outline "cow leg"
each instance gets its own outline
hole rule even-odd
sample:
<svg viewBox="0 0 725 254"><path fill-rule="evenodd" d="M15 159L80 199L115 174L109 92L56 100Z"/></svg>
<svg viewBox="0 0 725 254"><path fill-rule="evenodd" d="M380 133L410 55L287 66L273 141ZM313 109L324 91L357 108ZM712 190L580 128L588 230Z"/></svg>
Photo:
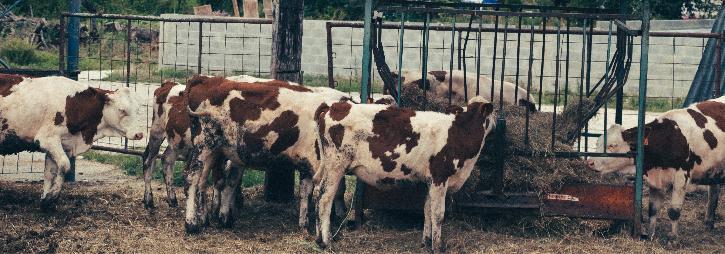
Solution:
<svg viewBox="0 0 725 254"><path fill-rule="evenodd" d="M44 192L41 197L41 207L46 208L51 208L58 197L62 188L62 185L64 181L64 175L70 167L70 160L63 150L59 140L56 142L51 142L47 143L41 142L41 147L45 150L48 157L47 158L51 159L56 166L51 172L51 174L46 174L46 180L51 180L51 184L46 190L44 182Z"/></svg>
<svg viewBox="0 0 725 254"><path fill-rule="evenodd" d="M239 184L243 175L244 170L240 167L230 162L227 165L227 169L224 171L228 174L226 178L226 182L221 191L221 204L219 212L219 221L223 227L230 228L233 224L237 209L236 200L237 191L235 191L239 189Z"/></svg>
<svg viewBox="0 0 725 254"><path fill-rule="evenodd" d="M431 240L431 235L432 237L431 230L431 196L427 194L424 207L424 222L423 235L421 243L422 247L430 248L432 243Z"/></svg>
<svg viewBox="0 0 725 254"><path fill-rule="evenodd" d="M341 179L337 189L333 203L333 207L335 212L334 217L334 225L338 225L338 224L343 222L347 214L347 209L344 198L346 187L345 177L343 176Z"/></svg>
<svg viewBox="0 0 725 254"><path fill-rule="evenodd" d="M445 211L445 202L446 198L447 184L444 183L438 186L432 183L429 189L430 207L430 216L429 214L430 219L431 237L432 246L433 253L445 253L445 245L443 241L441 236L442 232L442 223L444 219Z"/></svg>
<svg viewBox="0 0 725 254"><path fill-rule="evenodd" d="M177 157L176 149L174 149L170 145L165 151L162 158L162 162L164 169L164 179L166 187L167 193L167 201L170 207L177 207L178 203L175 192L173 180L174 176L174 167Z"/></svg>
<svg viewBox="0 0 725 254"><path fill-rule="evenodd" d="M710 185L708 195L708 206L706 212L705 225L709 230L713 230L717 215L717 210L721 186L719 185Z"/></svg>
<svg viewBox="0 0 725 254"><path fill-rule="evenodd" d="M222 157L220 152L215 151L211 151L207 149L203 149L197 156L197 158L192 157L191 171L188 177L189 184L187 195L185 218L185 228L187 233L194 233L198 232L202 224L205 224L207 219L206 202L207 197L206 192L206 182L211 169L217 167ZM198 170L200 166L202 170Z"/></svg>
<svg viewBox="0 0 725 254"><path fill-rule="evenodd" d="M155 136L151 136L148 144L142 156L143 163L144 181L144 205L146 209L154 209L154 203L151 185L151 180L155 166L155 162L160 149L160 147L164 139ZM171 147L167 147L166 152L172 149Z"/></svg>
<svg viewBox="0 0 725 254"><path fill-rule="evenodd" d="M681 210L684 200L686 193L687 180L684 173L680 174L675 174L674 180L672 188L672 195L670 207L668 210L668 217L670 218L672 227L669 236L670 240L676 239L678 235L678 222L681 214Z"/></svg>
<svg viewBox="0 0 725 254"><path fill-rule="evenodd" d="M323 174L319 182L314 189L314 195L317 202L317 209L318 215L316 225L317 223L317 239L316 241L320 248L326 248L330 243L331 237L330 218L332 210L333 201L340 183L341 178L343 178L344 174L340 168L342 167L336 167L329 171L331 171Z"/></svg>
<svg viewBox="0 0 725 254"><path fill-rule="evenodd" d="M313 189L312 177L306 172L300 171L300 182L299 189L300 201L298 224L303 231L306 227L310 235L314 234L314 229L310 220L314 220L314 216L311 216L310 211L314 211L314 207L311 201L311 197Z"/></svg>
<svg viewBox="0 0 725 254"><path fill-rule="evenodd" d="M217 165L211 169L211 171L213 182L212 209L211 207L212 214L212 218L217 219L219 218L219 213L221 205L222 196L221 192L223 188L225 183L226 173L226 166L222 167L222 165Z"/></svg>
<svg viewBox="0 0 725 254"><path fill-rule="evenodd" d="M665 195L664 191L656 188L650 187L649 199L648 220L648 229L649 239L653 241L655 234L656 230L657 218L657 214L659 210L663 204L665 199Z"/></svg>
<svg viewBox="0 0 725 254"><path fill-rule="evenodd" d="M43 198L46 194L50 192L56 177L58 174L57 170L57 166L54 161L49 154L46 154L45 163L44 179L43 194ZM50 209L47 203L41 203L41 209L46 210Z"/></svg>

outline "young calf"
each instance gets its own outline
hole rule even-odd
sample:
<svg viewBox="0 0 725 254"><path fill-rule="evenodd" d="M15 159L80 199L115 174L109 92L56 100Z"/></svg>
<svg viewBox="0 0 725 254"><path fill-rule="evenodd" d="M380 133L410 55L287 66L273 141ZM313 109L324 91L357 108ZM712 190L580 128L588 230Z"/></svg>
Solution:
<svg viewBox="0 0 725 254"><path fill-rule="evenodd" d="M328 88L318 88L314 90L288 82L276 80L260 83L233 82L222 78L196 76L188 81L185 92L192 115L197 116L199 127L196 131L192 128L195 152L191 159L190 186L187 193L186 228L189 233L199 230L199 225L205 222L206 212L203 205L205 197L206 176L218 167L222 159L226 158L236 165L265 168L273 164L284 165L291 169L296 168L300 170L300 213L299 222L302 227L307 226L308 201L312 191L311 176L319 161L319 148L315 144L317 128L313 119L317 108L328 103L349 99L347 94ZM225 173L226 182L221 192L221 205L219 216L222 223L230 224L231 220L228 202L233 189L237 188L243 173L241 168L234 169ZM337 214L344 214L344 201L340 194L336 200L341 211Z"/></svg>
<svg viewBox="0 0 725 254"><path fill-rule="evenodd" d="M153 121L150 130L150 137L146 148L142 156L145 188L144 199L144 204L147 209L152 209L154 206L153 196L150 183L153 173L154 166L160 150L163 141L167 139L168 146L161 157L163 166L164 178L167 190L167 201L171 207L177 207L177 202L176 195L173 186L173 167L177 158L186 158L192 145L190 126L190 119L187 100L183 92L187 86L171 81L165 81L161 86L154 91ZM245 75L225 77L228 80L243 82L269 82L273 80L269 79L263 79Z"/></svg>
<svg viewBox="0 0 725 254"><path fill-rule="evenodd" d="M710 184L710 200L706 220L708 228L713 228L720 184L725 181L725 96L715 99L691 105L687 108L668 111L653 121L645 125L644 154L644 177L650 188L649 215L649 237L654 236L658 210L662 207L667 190L672 189L671 204L667 214L672 222L671 238L677 236L679 218L688 184ZM620 125L613 125L607 131L605 149L604 136L599 139L597 145L597 152L624 153L636 151L637 128L624 130ZM599 157L587 160L591 168L602 173L618 172L633 173L635 169L635 161L631 158Z"/></svg>
<svg viewBox="0 0 725 254"><path fill-rule="evenodd" d="M488 77L481 74L477 80L475 73L465 73L460 70L455 70L451 72L440 70L429 71L425 81L421 80L421 71L406 71L402 72L402 79L403 84L415 85L421 89L425 88L430 89L434 96L444 98L449 97L449 81L453 90L450 90L452 101L456 104L464 103L465 97L464 93L467 89L468 98L473 98L476 94L476 83L479 82L479 95L488 100L497 103L500 101L500 80L493 81ZM519 87L514 83L503 81L503 103L509 105L518 105L528 107L532 112L537 110L534 98L523 88ZM492 85L494 92L492 97L491 93ZM394 73L394 77L398 76ZM466 81L464 87L464 80Z"/></svg>
<svg viewBox="0 0 725 254"><path fill-rule="evenodd" d="M69 156L75 156L90 149L94 141L104 137L126 137L137 141L144 136L136 124L138 103L127 88L122 88L114 92L89 87L88 85L62 77L28 78L16 75L0 74L0 122L3 126L0 130L0 154L4 155L27 151L41 151L46 153L45 175L41 206L48 209L58 197L64 180L64 175L70 167Z"/></svg>
<svg viewBox="0 0 725 254"><path fill-rule="evenodd" d="M314 196L318 206L317 242L322 248L330 244L330 216L333 196L339 186L340 181L347 172L352 173L368 184L379 187L391 186L404 181L422 181L429 184L429 192L425 205L425 214L423 244L431 244L434 252L442 251L441 226L445 210L445 197L448 192L456 192L468 178L488 135L494 127L493 105L481 97L473 97L465 110L450 114L432 112L416 111L389 106L375 105L356 105L340 102L321 109L317 119L319 131L319 145L322 151L320 167L313 179L315 186Z"/></svg>

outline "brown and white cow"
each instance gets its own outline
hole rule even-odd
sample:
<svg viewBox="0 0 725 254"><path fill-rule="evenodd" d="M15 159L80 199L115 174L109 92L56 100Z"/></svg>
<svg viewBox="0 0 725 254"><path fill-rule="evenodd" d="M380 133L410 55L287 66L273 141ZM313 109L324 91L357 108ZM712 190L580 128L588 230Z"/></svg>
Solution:
<svg viewBox="0 0 725 254"><path fill-rule="evenodd" d="M713 228L719 190L718 184L725 182L725 96L720 98L694 104L684 109L671 110L658 117L652 122L645 125L644 154L644 177L650 188L649 215L649 236L654 237L658 211L664 202L666 191L672 189L671 204L667 214L672 221L671 237L677 236L679 218L687 187L691 184L703 184L712 185L710 189L710 199L706 221L708 227ZM613 125L607 131L605 149L604 136L599 139L597 145L597 152L624 153L636 151L637 128L624 130L620 125ZM635 162L633 158L598 157L589 159L588 163L594 170L604 173L616 172L635 173Z"/></svg>
<svg viewBox="0 0 725 254"><path fill-rule="evenodd" d="M150 183L153 173L154 165L159 153L163 141L167 139L168 145L162 156L162 166L165 176L164 178L167 190L167 201L171 207L176 207L177 203L176 194L173 185L173 166L177 158L186 158L192 145L190 126L191 122L189 114L187 99L183 94L186 86L172 81L165 81L161 86L154 91L153 121L149 133L149 141L142 157L144 162L143 166L145 187L144 204L147 209L152 209L154 205L153 195ZM227 80L246 82L268 82L272 79L263 79L245 75L234 76L226 77Z"/></svg>
<svg viewBox="0 0 725 254"><path fill-rule="evenodd" d="M479 95L486 99L495 103L499 103L501 95L500 90L501 80L492 81L491 78L481 74L477 80L476 73L466 72L459 70L455 70L450 73L444 70L434 70L428 72L425 82L421 78L421 71L402 71L402 84L414 85L421 89L425 88L430 89L433 96L444 98L449 97L449 81L452 88L451 94L453 103L458 104L463 104L465 99L465 92L467 89L467 98L473 98L476 94L476 83L479 82ZM534 98L524 89L511 82L503 81L503 103L509 105L518 105L528 107L532 112L537 110ZM491 91L493 85L493 96L491 96ZM397 77L395 73L392 74Z"/></svg>
<svg viewBox="0 0 725 254"><path fill-rule="evenodd" d="M267 82L246 83L208 77L197 76L190 79L185 90L190 110L200 121L198 131L193 131L195 152L191 159L192 169L189 175L190 186L187 192L186 221L187 232L195 232L206 219L204 204L206 184L204 180L214 170L219 169L222 159L229 159L233 164L265 168L274 164L300 169L300 226L304 227L308 225L307 217L309 196L312 192L311 175L319 160L319 147L315 147L316 125L313 119L317 106L350 98L345 93L329 88L315 90L284 81L275 80ZM234 168L224 173L226 180L223 190L219 219L228 226L231 222L229 201L243 174L243 169ZM337 199L340 214L344 214L344 201L340 194Z"/></svg>
<svg viewBox="0 0 725 254"><path fill-rule="evenodd" d="M142 132L135 129L138 103L127 88L122 88L114 92L89 87L88 85L62 77L27 78L17 75L0 74L0 121L2 125L0 132L0 154L4 155L27 151L41 151L46 153L46 162L43 192L41 199L41 206L48 209L58 197L62 187L65 172L70 168L69 156L75 156L90 149L95 140L105 137L125 137L136 140L143 138Z"/></svg>
<svg viewBox="0 0 725 254"><path fill-rule="evenodd" d="M186 86L172 81L165 81L154 93L155 103L153 109L153 120L150 130L149 142L143 155L145 191L144 200L145 208L150 209L154 207L154 201L150 183L152 176L155 162L163 141L168 138L168 145L161 158L165 175L165 182L167 189L167 201L172 208L177 206L176 194L173 185L173 165L177 158L185 159L192 144L190 128L190 121L187 99L183 94ZM349 97L346 93L326 87L312 87L311 90L333 100ZM239 75L224 78L232 81L265 84L275 80L259 78L247 75ZM213 211L217 212L221 205L219 189L215 189L214 207ZM222 184L223 180L217 174L215 181L220 181L216 184ZM241 205L240 200L232 199L236 205ZM290 81L289 85L299 85ZM227 167L233 167L230 163ZM381 99L391 99L385 97Z"/></svg>
<svg viewBox="0 0 725 254"><path fill-rule="evenodd" d="M447 114L398 108L393 106L375 105L356 105L340 102L321 109L318 115L319 145L322 149L320 166L313 178L315 185L314 195L318 205L317 244L324 248L330 243L330 216L333 196L339 186L340 181L346 173L352 173L367 184L379 187L392 186L404 181L425 182L429 185L429 191L424 210L425 215L423 241L427 245L431 244L434 252L442 251L441 228L445 210L445 197L447 192L457 192L468 178L485 142L486 137L494 127L493 105L481 97L473 97L465 109L454 114Z"/></svg>

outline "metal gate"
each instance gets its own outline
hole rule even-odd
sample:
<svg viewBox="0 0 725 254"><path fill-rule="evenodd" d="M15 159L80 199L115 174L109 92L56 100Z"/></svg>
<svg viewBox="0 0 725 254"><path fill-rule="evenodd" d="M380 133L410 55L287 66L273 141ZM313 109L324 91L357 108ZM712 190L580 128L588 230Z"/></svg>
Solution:
<svg viewBox="0 0 725 254"><path fill-rule="evenodd" d="M372 1L368 0L366 4L363 40L360 88L361 99L369 96L372 79L372 54L375 53L375 64L386 90L398 94L402 93L401 79L392 79L379 59L382 50L393 49L398 55L386 59L397 59L395 70L399 74L408 67L420 72L421 80L427 80L431 66L438 65L440 69L451 73L457 68L478 78L482 74L490 76L491 90L480 89L480 78L475 83L463 85L476 87L476 95L489 93L489 98L504 97L503 85L495 86L495 82L511 82L524 88L534 99L539 110L558 112L568 104L581 103L587 98L592 100L594 107L587 109L579 108L577 132L572 135L575 141L574 151L555 147L557 128L557 113L552 115L549 149L534 148L529 141L532 127L529 120L533 112L527 109L523 126L507 126L507 110L500 104L492 151L497 159L492 168L493 185L489 193L463 204L468 209L474 207L535 209L543 214L631 220L638 231L641 216L643 144L643 128L645 120L649 43L649 5L645 3L643 16L620 14L618 10L495 4L454 4L399 0L386 1L374 7ZM638 167L634 186L590 186L565 188L564 192L583 193L611 193L632 201L614 204L617 209L599 206L588 209L566 209L556 204L546 209L547 202L528 196L507 195L503 193L505 149L508 144L505 134L506 127L521 129L526 147L517 151L518 155L570 158L588 156L635 157ZM601 128L605 133L610 122L622 123L624 102L623 90L626 85L630 68L639 70L631 73L635 78L637 94L636 120L638 128L637 152L624 154L590 152L588 148L589 138L600 135L590 130L588 120L603 110L603 121ZM382 194L374 190L366 190L363 184L358 184L356 209L386 207L385 197L391 197L392 193ZM385 48L379 41L385 41L386 32L384 28L397 30L398 46ZM631 29L626 26L626 20L641 20L641 29ZM606 30L595 30L596 21L605 24ZM333 27L350 25L343 23L329 23L328 32ZM405 55L409 50L420 55L412 58ZM335 45L328 39L328 53ZM610 110L614 110L614 122L608 116ZM405 63L409 59L419 59L418 63ZM328 70L331 74L335 69L331 64ZM432 25L433 21L449 25ZM547 109L542 108L542 104L550 104ZM373 12L380 18L373 19ZM617 211L606 213L604 209ZM332 63L333 53L328 58ZM449 92L453 83L448 83ZM465 94L469 99L474 94ZM447 103L451 103L451 93Z"/></svg>

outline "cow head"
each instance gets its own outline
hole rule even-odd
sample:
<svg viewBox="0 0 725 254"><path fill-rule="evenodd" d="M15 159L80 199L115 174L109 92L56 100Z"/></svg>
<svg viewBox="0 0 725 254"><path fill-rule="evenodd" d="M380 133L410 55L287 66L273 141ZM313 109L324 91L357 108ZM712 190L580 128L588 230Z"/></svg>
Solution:
<svg viewBox="0 0 725 254"><path fill-rule="evenodd" d="M596 152L604 153L606 149L606 153L627 153L631 151L630 144L624 139L624 130L622 126L618 124L614 124L607 130L606 139L606 148L604 142L605 136L601 136L597 141L597 145ZM603 174L615 172L629 173L634 168L634 161L632 158L614 157L592 157L587 160L587 162L590 168Z"/></svg>
<svg viewBox="0 0 725 254"><path fill-rule="evenodd" d="M139 140L143 138L143 133L140 127L137 123L136 119L138 115L137 113L139 105L135 97L128 88L121 88L114 92L106 94L106 100L103 109L103 115L99 130L103 136L121 136L126 137L132 140Z"/></svg>
<svg viewBox="0 0 725 254"><path fill-rule="evenodd" d="M494 105L482 97L480 96L476 96L470 99L466 107L463 111L457 110L452 110L452 114L461 114L464 112L473 112L472 117L482 117L486 120L482 121L484 128L486 136L495 128L495 116L493 113L494 109Z"/></svg>

